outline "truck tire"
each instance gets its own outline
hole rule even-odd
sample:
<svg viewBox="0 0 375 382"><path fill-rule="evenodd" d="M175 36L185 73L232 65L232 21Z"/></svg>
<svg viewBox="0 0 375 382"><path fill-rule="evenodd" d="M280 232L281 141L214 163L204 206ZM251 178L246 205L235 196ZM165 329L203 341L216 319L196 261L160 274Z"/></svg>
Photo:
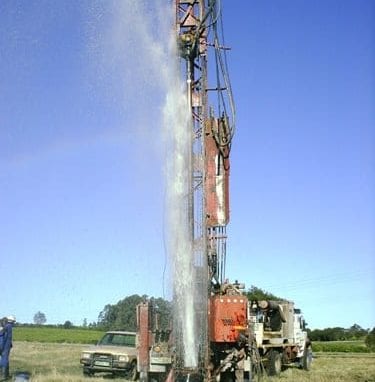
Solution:
<svg viewBox="0 0 375 382"><path fill-rule="evenodd" d="M282 360L280 352L276 350L271 350L268 361L268 374L271 376L277 376L281 373L282 365Z"/></svg>
<svg viewBox="0 0 375 382"><path fill-rule="evenodd" d="M130 380L132 381L136 381L138 378L139 377L137 369L137 365L136 361L133 361L131 365L131 367L128 374Z"/></svg>
<svg viewBox="0 0 375 382"><path fill-rule="evenodd" d="M313 357L311 345L307 345L305 348L304 353L302 359L302 368L307 371L309 371L311 368L312 359Z"/></svg>
<svg viewBox="0 0 375 382"><path fill-rule="evenodd" d="M94 372L91 370L87 368L83 368L83 376L86 377L92 377L94 376Z"/></svg>
<svg viewBox="0 0 375 382"><path fill-rule="evenodd" d="M233 382L235 381L235 377L234 372L233 372L228 371L223 373L220 375L220 382Z"/></svg>
<svg viewBox="0 0 375 382"><path fill-rule="evenodd" d="M149 377L148 372L141 371L139 374L139 376L140 382L147 382L149 381Z"/></svg>

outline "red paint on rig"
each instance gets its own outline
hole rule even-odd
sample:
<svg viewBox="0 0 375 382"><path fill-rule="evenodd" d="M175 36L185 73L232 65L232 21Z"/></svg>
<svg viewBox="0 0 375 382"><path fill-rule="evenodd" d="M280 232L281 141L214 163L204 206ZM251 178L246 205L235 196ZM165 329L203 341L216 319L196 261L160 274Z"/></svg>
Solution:
<svg viewBox="0 0 375 382"><path fill-rule="evenodd" d="M228 146L224 143L226 139L225 122L221 119L210 118L205 125L205 139L204 143L205 149L205 193L206 215L206 223L207 227L211 227L226 226L229 221L229 157Z"/></svg>
<svg viewBox="0 0 375 382"><path fill-rule="evenodd" d="M217 295L210 298L210 341L217 343L218 342L227 342L232 343L237 341L241 332L244 332L247 328L247 305L248 299L244 296L223 296Z"/></svg>

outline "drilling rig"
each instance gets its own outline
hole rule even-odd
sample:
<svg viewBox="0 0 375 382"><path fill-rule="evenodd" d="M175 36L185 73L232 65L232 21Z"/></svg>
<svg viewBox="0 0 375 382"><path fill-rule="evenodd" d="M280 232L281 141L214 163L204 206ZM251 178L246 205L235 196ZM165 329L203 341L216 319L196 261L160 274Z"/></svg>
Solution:
<svg viewBox="0 0 375 382"><path fill-rule="evenodd" d="M226 246L226 228L229 221L229 187L230 153L235 127L235 110L227 66L226 53L229 48L225 46L223 38L223 25L221 15L220 2L215 0L176 0L176 28L181 64L182 77L186 79L187 106L191 114L193 173L191 196L193 231L193 255L200 265L196 282L203 285L202 292L204 296L201 302L202 310L198 318L200 344L197 368L196 372L205 380L213 380L219 376L223 379L234 379L234 363L237 380L243 379L250 366L248 354L247 299L242 294L243 285L237 283L231 284L225 280ZM179 349L177 345L177 374L184 374L183 365L179 363Z"/></svg>
<svg viewBox="0 0 375 382"><path fill-rule="evenodd" d="M230 284L225 281L226 243L226 227L229 221L229 190L230 152L234 131L235 111L227 65L226 54L229 48L224 45L221 16L220 1L212 0L173 0L175 11L175 26L181 77L185 84L186 104L190 122L188 128L192 137L190 152L191 167L188 209L188 219L191 226L192 244L191 252L194 276L194 287L197 291L194 301L195 305L194 329L199 343L197 349L197 361L195 365L186 365L184 343L179 322L174 322L170 350L173 354L173 362L167 357L159 358L169 361L161 366L152 355L154 347L161 348L160 343L156 344L154 340L159 329L152 326L153 318L153 308L146 302L137 309L138 330L140 340L138 366L141 379L163 379L172 370L172 379L177 380L193 375L208 381L220 374L228 375L235 344L236 357L240 357L242 364L245 344L238 340L241 334L246 337L247 298L241 294L242 285L238 283ZM209 71L208 61L215 70Z"/></svg>
<svg viewBox="0 0 375 382"><path fill-rule="evenodd" d="M152 379L174 381L194 379L210 382L214 381L233 382L252 381L255 374L259 376L263 373L263 361L267 361L270 374L278 374L282 364L301 359L305 353L306 332L301 335L304 324L301 317L296 315L293 303L283 304L273 301L249 301L244 293L245 285L237 281L232 283L225 279L227 227L229 220L229 188L230 154L235 128L235 110L227 64L226 54L229 49L225 44L221 14L221 2L217 0L173 0L176 14L175 24L181 76L185 83L186 95L186 106L191 117L189 127L193 138L191 143L191 173L189 197L189 222L192 226L192 262L194 266L194 281L198 292L195 297L195 329L199 343L197 349L197 361L195 365L184 365L184 346L178 322L174 326L170 336L163 334L158 327L151 325L154 320L153 308L146 302L138 308L138 333L140 341L138 367L142 382Z"/></svg>

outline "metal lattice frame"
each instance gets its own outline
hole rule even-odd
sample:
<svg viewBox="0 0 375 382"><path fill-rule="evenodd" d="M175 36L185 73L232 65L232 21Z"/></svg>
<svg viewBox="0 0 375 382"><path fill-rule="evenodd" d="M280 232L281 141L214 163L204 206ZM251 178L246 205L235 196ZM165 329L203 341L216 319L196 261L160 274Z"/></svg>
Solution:
<svg viewBox="0 0 375 382"><path fill-rule="evenodd" d="M190 214L189 218L192 225L194 266L195 271L196 293L195 299L197 327L199 331L200 345L199 363L198 367L202 370L206 369L207 358L208 328L207 318L208 310L208 275L206 245L206 232L204 210L204 125L207 118L207 55L206 32L203 26L205 7L204 0L187 1L181 0L176 0L176 25L178 40L180 44L181 62L181 71L186 81L186 86L188 107L191 111L192 145L192 170L190 205Z"/></svg>
<svg viewBox="0 0 375 382"><path fill-rule="evenodd" d="M209 360L209 300L211 295L217 293L224 281L226 257L226 226L229 220L229 153L234 130L234 107L225 58L222 52L228 49L220 44L217 24L220 14L216 0L175 0L176 10L176 29L181 59L181 73L186 82L187 106L191 113L192 145L191 150L192 172L190 181L189 220L192 229L193 261L195 271L196 309L196 317L200 340L199 366L203 374L207 373ZM209 53L216 62L212 73L216 76L216 87L208 88L208 70ZM213 42L208 42L208 36L212 33ZM217 99L209 97L209 93Z"/></svg>

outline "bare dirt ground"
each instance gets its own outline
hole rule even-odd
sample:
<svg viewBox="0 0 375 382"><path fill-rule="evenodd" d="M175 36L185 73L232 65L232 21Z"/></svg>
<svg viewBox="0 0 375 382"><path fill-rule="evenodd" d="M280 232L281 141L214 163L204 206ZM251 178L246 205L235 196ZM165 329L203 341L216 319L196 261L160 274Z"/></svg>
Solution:
<svg viewBox="0 0 375 382"><path fill-rule="evenodd" d="M113 379L108 375L97 375L93 378L87 378L83 377L81 368L79 364L79 356L83 345L15 342L11 355L11 363L10 368L12 374L18 371L26 371L30 373L32 382L59 382L66 381L77 382L91 380L97 382L104 381L120 381L125 380L120 378ZM272 378L268 377L263 378L261 382L274 382L278 380L282 381L307 382L375 382L375 353L368 354L348 353L316 353L314 357L311 371L307 372L296 368L289 368L283 372L279 377Z"/></svg>

